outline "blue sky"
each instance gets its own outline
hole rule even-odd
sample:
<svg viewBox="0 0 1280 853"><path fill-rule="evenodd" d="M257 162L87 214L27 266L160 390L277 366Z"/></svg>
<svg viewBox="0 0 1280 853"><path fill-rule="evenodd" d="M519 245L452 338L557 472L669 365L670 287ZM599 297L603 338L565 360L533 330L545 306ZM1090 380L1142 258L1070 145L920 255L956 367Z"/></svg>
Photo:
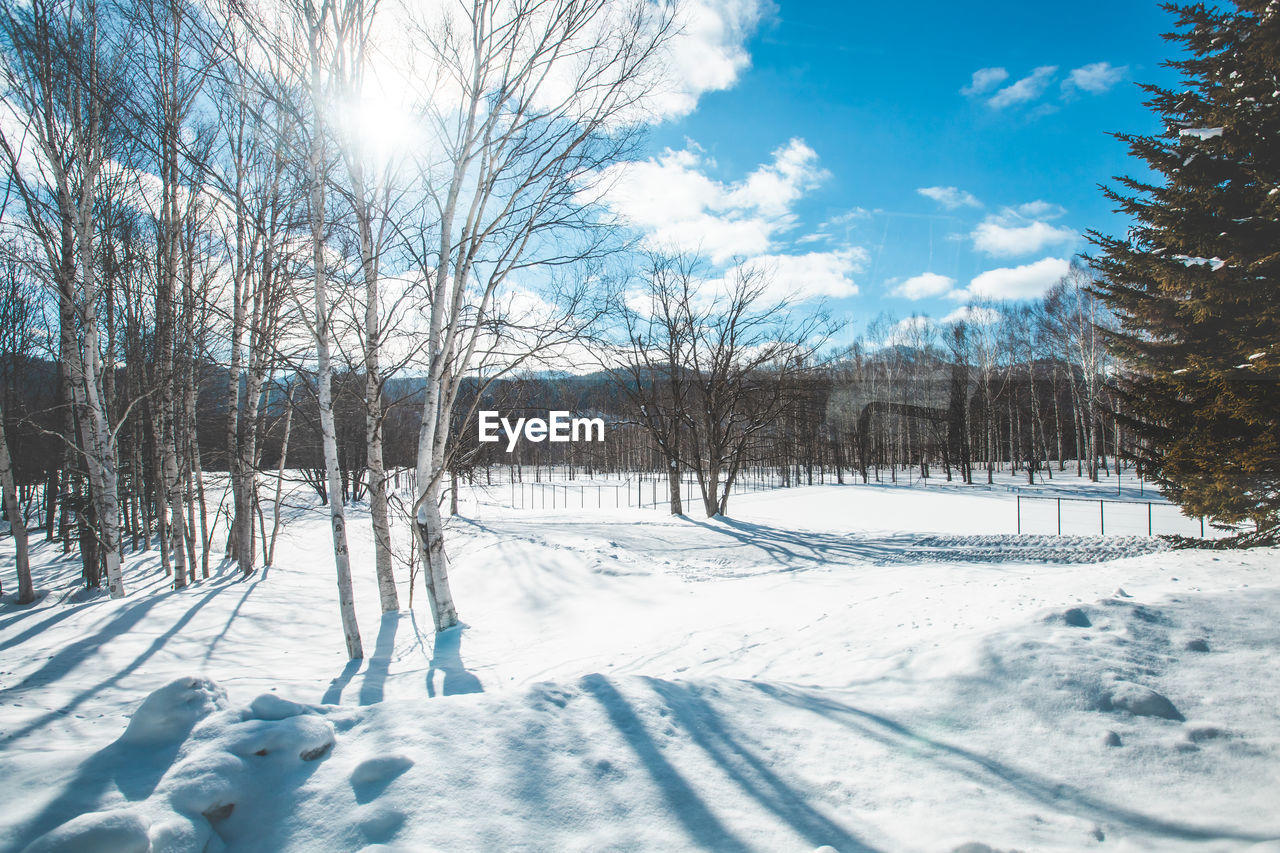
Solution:
<svg viewBox="0 0 1280 853"><path fill-rule="evenodd" d="M734 67L694 66L694 73L720 74L719 83L706 83L693 111L657 126L648 137L648 160L636 165L630 188L624 180L615 206L657 241L698 248L722 269L738 258L762 258L790 282L805 281L859 328L881 310L945 317L974 297L1033 297L1055 278L1066 258L1086 248L1081 231L1125 228L1096 185L1139 168L1109 131L1153 132L1158 126L1134 82L1171 82L1172 72L1159 66L1177 49L1159 36L1172 27L1172 17L1147 0L1058 4L922 2L908 4L825 3L782 0L763 8L753 0L699 0L704 15L721 15L719 38Z"/></svg>

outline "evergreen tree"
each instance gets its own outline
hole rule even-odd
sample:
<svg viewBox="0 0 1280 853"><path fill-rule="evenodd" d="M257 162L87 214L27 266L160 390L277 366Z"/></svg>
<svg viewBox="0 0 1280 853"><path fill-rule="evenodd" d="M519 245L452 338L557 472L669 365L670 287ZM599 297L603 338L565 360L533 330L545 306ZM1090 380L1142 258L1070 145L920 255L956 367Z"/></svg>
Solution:
<svg viewBox="0 0 1280 853"><path fill-rule="evenodd" d="M1187 512L1230 523L1253 518L1263 530L1280 522L1280 114L1280 0L1235 0L1231 7L1165 4L1178 18L1176 31L1164 37L1183 46L1186 57L1166 64L1182 73L1183 85L1176 90L1147 85L1148 106L1162 117L1166 130L1157 136L1116 134L1159 177L1152 182L1126 177L1104 192L1137 222L1124 239L1089 233L1101 252L1091 260L1102 277L1097 290L1122 322L1109 336L1107 343L1128 368L1120 383L1125 417L1141 441L1144 467Z"/></svg>

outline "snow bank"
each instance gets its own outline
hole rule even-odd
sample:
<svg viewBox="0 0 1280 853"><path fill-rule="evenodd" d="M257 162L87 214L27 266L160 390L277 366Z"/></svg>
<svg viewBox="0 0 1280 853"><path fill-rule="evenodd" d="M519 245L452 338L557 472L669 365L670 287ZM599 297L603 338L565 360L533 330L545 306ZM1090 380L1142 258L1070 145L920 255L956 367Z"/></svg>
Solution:
<svg viewBox="0 0 1280 853"><path fill-rule="evenodd" d="M1138 849L1232 849L1280 837L1274 806L1279 738L1270 700L1278 677L1253 668L1278 645L1267 619L1280 605L1280 590L1245 590L1229 595L1196 595L1145 602L1117 596L1058 610L911 657L893 677L839 690L763 680L590 675L508 691L359 707L311 706L264 694L243 707L229 706L216 685L192 678L163 687L143 702L128 729L171 734L199 716L151 795L128 806L77 817L33 843L29 850L209 851L595 849L866 850L1086 849L1117 839ZM1186 639L1214 637L1213 652L1189 651Z"/></svg>
<svg viewBox="0 0 1280 853"><path fill-rule="evenodd" d="M323 509L301 513L283 535L276 567L245 580L231 571L172 592L154 555L138 556L128 599L75 600L79 565L36 542L37 585L51 593L33 608L0 608L0 779L0 850L384 851L545 849L894 850L946 853L969 843L971 850L1234 851L1280 838L1280 747L1276 551L1166 551L1160 539L1014 536L1016 492L960 487L819 487L736 498L733 519L668 518L649 510L541 515L508 511L455 520L449 532L457 598L470 627L438 637L412 610L380 617L372 571L355 576L368 660L349 665L343 654ZM368 524L351 523L353 565L373 565ZM1093 488L1055 478L1052 490Z"/></svg>
<svg viewBox="0 0 1280 853"><path fill-rule="evenodd" d="M335 727L317 709L266 694L243 708L229 707L224 690L201 677L184 677L156 690L143 701L115 746L122 748L124 761L131 752L141 756L174 740L181 744L150 796L129 806L79 816L35 840L25 850L34 853L183 851L210 853L236 847L257 835L264 823L276 819L276 797L305 779L315 762L325 757L335 744Z"/></svg>

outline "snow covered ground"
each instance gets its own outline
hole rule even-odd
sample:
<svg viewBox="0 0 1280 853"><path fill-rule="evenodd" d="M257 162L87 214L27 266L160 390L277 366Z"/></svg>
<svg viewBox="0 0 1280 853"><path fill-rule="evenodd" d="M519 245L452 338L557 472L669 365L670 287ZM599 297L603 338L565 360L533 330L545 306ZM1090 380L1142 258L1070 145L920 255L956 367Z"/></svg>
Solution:
<svg viewBox="0 0 1280 853"><path fill-rule="evenodd" d="M228 570L179 593L169 590L152 556L128 562L131 596L118 602L75 593L77 567L42 545L36 559L41 602L19 610L7 596L0 618L0 850L56 850L777 850L900 851L1005 850L1280 850L1280 638L1277 551L1171 551L1148 537L1016 535L1012 491L940 486L819 486L735 496L730 520L672 519L650 509L524 512L468 501L450 529L455 593L466 627L434 638L428 621L408 610L379 619L367 523L351 522L366 661L349 666L342 651L326 515L313 507L288 526L276 565L246 580ZM1051 487L1094 498L1115 490L1072 480Z"/></svg>

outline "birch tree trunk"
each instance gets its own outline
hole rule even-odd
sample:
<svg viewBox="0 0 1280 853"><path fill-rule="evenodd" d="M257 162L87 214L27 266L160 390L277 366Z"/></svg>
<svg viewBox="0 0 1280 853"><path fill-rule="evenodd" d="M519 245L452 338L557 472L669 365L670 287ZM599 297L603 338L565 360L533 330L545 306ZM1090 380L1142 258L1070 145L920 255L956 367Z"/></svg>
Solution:
<svg viewBox="0 0 1280 853"><path fill-rule="evenodd" d="M3 409L0 407L0 485L3 491L4 508L10 524L10 528L15 544L15 559L18 582L18 594L17 603L23 605L31 603L35 597L29 561L29 547L25 521L18 501L9 449L3 427L4 421Z"/></svg>
<svg viewBox="0 0 1280 853"><path fill-rule="evenodd" d="M355 157L348 161L359 233L361 264L365 287L365 300L363 349L366 377L365 397L366 415L366 463L369 479L369 506L374 537L375 567L382 613L399 611L398 597L395 585L386 476L383 454L383 425L384 411L382 395L383 380L380 371L381 335L379 266L363 167Z"/></svg>
<svg viewBox="0 0 1280 853"><path fill-rule="evenodd" d="M281 505L284 479L289 449L294 405L293 400L294 386L290 385L287 394L285 419L275 486L273 505L273 521L270 538L263 543L264 551L264 565L269 566L273 564L277 537L281 524Z"/></svg>
<svg viewBox="0 0 1280 853"><path fill-rule="evenodd" d="M78 224L82 282L82 302L83 352L73 352L72 377L75 391L85 419L85 430L88 446L85 454L96 518L98 545L105 563L109 594L113 598L125 597L120 554L120 518L114 442L102 396L102 370L99 361L99 347L96 311L97 293L92 258L93 207L91 197L82 197L80 220Z"/></svg>
<svg viewBox="0 0 1280 853"><path fill-rule="evenodd" d="M332 366L325 248L325 157L323 112L325 105L320 54L323 20L313 18L308 21L311 68L311 103L314 123L309 147L310 219L315 307L314 329L317 351L317 395L327 481L340 614L348 657L352 660L364 658L355 610L346 529L345 509L342 495L332 391Z"/></svg>

